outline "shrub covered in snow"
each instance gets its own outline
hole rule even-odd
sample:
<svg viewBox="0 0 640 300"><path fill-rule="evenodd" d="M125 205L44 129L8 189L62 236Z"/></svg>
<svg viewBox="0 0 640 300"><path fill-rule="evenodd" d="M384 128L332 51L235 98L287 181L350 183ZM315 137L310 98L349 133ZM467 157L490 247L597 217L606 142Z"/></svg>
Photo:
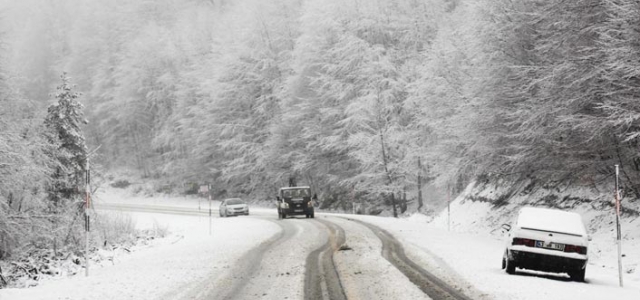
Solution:
<svg viewBox="0 0 640 300"><path fill-rule="evenodd" d="M85 254L81 244L84 240L84 231L75 231L70 238L76 242L57 248L46 247L46 245L34 245L26 247L9 259L0 261L0 288L7 287L29 287L37 285L39 281L57 277L70 276L83 272L85 264ZM147 230L136 230L135 225L130 216L117 213L101 213L94 215L94 227L91 232L89 253L90 265L113 264L116 257L133 251L137 248L148 245L152 241L159 237L165 237L168 233L167 228L159 225Z"/></svg>

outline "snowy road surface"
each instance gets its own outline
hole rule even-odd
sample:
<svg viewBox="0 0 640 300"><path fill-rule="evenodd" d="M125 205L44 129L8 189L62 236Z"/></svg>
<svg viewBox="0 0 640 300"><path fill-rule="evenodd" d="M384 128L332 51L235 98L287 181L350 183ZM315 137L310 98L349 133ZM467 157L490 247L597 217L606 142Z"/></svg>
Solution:
<svg viewBox="0 0 640 300"><path fill-rule="evenodd" d="M196 284L187 291L182 291L179 297L172 293L170 298L194 299L399 299L430 299L428 294L436 295L435 299L466 299L461 294L445 286L446 293L439 285L446 285L443 281L424 287L413 285L392 262L380 259L384 249L392 257L405 257L399 245L390 245L390 239L379 239L371 229L361 223L319 214L317 219L291 218L284 220L277 220L273 210L254 210L250 218L259 218L273 222L281 228L281 232L274 237L260 244L241 257L233 268L221 279ZM171 209L159 206L151 207L128 205L102 205L103 208L139 211L150 211L166 213L172 213ZM180 208L175 212L181 214L188 213L188 209ZM202 214L198 210L192 210L196 214ZM348 246L347 249L339 250L343 246ZM420 279L415 274L413 278Z"/></svg>
<svg viewBox="0 0 640 300"><path fill-rule="evenodd" d="M21 299L553 299L640 299L637 278L628 278L628 288L615 287L615 279L595 271L597 266L589 265L586 283L569 282L562 276L522 272L515 276L507 275L499 266L502 242L488 237L447 232L430 228L422 221L347 215L316 214L316 219L297 218L278 220L275 210L252 208L249 217L221 218L213 211L211 236L209 232L208 207L199 209L195 202L182 202L178 206L171 203L119 204L101 205L112 210L121 210L133 216L141 228L166 228L171 234L150 247L117 257L112 264L92 267L90 277L78 276L47 281L34 288L0 290L0 300Z"/></svg>

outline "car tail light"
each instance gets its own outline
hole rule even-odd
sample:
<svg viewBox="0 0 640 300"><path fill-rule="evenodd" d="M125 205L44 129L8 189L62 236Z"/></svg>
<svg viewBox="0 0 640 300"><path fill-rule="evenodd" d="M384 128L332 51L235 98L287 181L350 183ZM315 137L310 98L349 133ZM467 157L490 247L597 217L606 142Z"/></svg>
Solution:
<svg viewBox="0 0 640 300"><path fill-rule="evenodd" d="M514 238L512 244L513 245L523 245L529 247L535 247L535 245L536 241L531 239L519 238Z"/></svg>
<svg viewBox="0 0 640 300"><path fill-rule="evenodd" d="M565 246L564 251L568 253L572 253L587 254L587 248L583 246L570 245L568 244L566 245Z"/></svg>

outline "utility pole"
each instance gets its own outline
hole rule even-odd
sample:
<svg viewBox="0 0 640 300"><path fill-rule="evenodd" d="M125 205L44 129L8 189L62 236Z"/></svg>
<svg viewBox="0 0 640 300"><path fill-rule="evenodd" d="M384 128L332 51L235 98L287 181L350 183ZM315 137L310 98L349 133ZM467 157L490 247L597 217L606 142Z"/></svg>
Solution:
<svg viewBox="0 0 640 300"><path fill-rule="evenodd" d="M91 179L90 172L90 157L100 149L102 145L100 145L87 154L85 170L85 203L84 208L85 230L85 276L88 277L89 275L89 249L90 227L90 218L89 211L91 207L91 187L90 183Z"/></svg>
<svg viewBox="0 0 640 300"><path fill-rule="evenodd" d="M419 156L418 159L418 175L417 179L418 189L418 212L420 212L423 206L422 191L422 171L421 160Z"/></svg>
<svg viewBox="0 0 640 300"><path fill-rule="evenodd" d="M356 214L356 210L355 199L354 190L352 186L350 194L351 198L352 206L352 214Z"/></svg>
<svg viewBox="0 0 640 300"><path fill-rule="evenodd" d="M447 219L448 231L450 231L450 188L448 183L447 185Z"/></svg>
<svg viewBox="0 0 640 300"><path fill-rule="evenodd" d="M88 277L89 275L89 246L90 224L90 218L89 214L90 204L90 192L91 194L90 185L90 177L89 160L87 157L85 176L86 174L85 183L85 205L84 209L85 225L85 276Z"/></svg>
<svg viewBox="0 0 640 300"><path fill-rule="evenodd" d="M208 193L209 211L209 235L213 234L212 233L212 211L211 204L212 200L211 191L211 184L208 184Z"/></svg>
<svg viewBox="0 0 640 300"><path fill-rule="evenodd" d="M616 218L617 238L616 236L617 243L618 257L619 283L620 287L623 287L623 273L622 266L621 235L622 237L621 230L620 217L621 211L621 207L619 189L619 165L615 164L615 200Z"/></svg>

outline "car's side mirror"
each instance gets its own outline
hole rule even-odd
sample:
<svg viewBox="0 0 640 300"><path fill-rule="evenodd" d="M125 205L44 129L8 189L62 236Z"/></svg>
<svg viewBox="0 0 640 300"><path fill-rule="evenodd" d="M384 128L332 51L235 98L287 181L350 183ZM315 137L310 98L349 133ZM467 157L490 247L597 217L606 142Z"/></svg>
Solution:
<svg viewBox="0 0 640 300"><path fill-rule="evenodd" d="M502 226L501 226L504 230L509 231L511 230L511 225L507 224L502 224Z"/></svg>
<svg viewBox="0 0 640 300"><path fill-rule="evenodd" d="M276 196L276 200L279 201L280 201L280 197L278 196Z"/></svg>
<svg viewBox="0 0 640 300"><path fill-rule="evenodd" d="M588 241L591 242L592 240L592 236L590 235L588 235Z"/></svg>

